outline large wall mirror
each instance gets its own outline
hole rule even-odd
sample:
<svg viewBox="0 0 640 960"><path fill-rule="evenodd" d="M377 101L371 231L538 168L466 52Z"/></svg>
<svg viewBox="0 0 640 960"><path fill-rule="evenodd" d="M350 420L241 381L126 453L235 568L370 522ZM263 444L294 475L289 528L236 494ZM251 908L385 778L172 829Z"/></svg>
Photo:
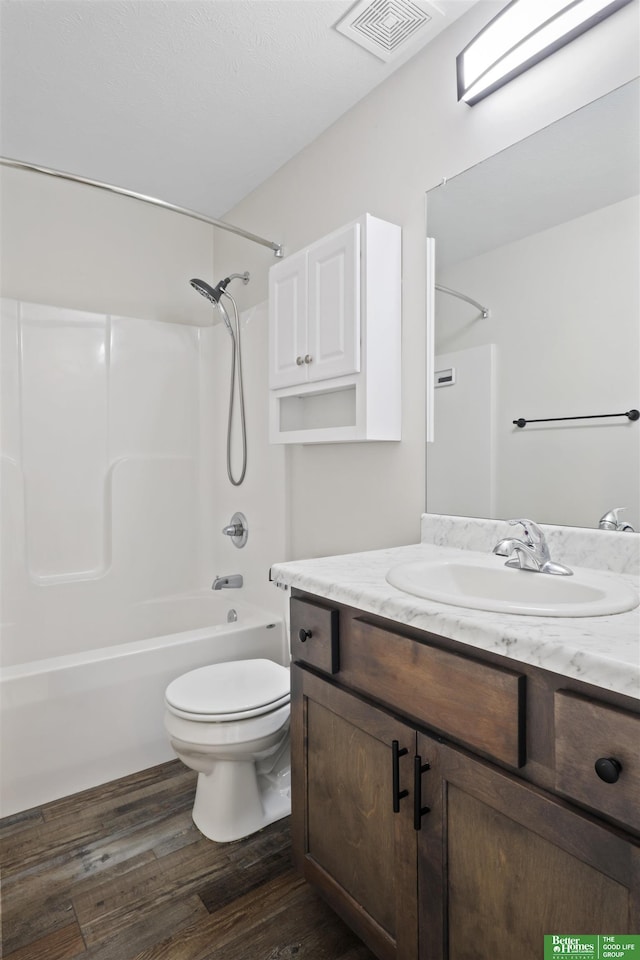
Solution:
<svg viewBox="0 0 640 960"><path fill-rule="evenodd" d="M426 508L429 512L495 518L530 517L538 522L597 527L600 517L613 507L628 507L622 518L640 530L640 423L620 414L640 408L640 203L640 81L633 81L427 192L427 234L435 240L435 338L434 441L427 444ZM517 427L513 420L542 421ZM454 295L451 291L472 299L477 305Z"/></svg>

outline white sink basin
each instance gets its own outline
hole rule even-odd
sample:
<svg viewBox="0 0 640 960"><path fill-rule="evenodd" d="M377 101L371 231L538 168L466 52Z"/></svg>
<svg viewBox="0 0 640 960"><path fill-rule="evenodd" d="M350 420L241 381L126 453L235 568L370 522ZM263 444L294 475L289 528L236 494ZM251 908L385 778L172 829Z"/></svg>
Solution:
<svg viewBox="0 0 640 960"><path fill-rule="evenodd" d="M505 567L503 558L489 556L480 558L433 561L421 560L403 563L391 568L386 576L387 582L403 591L422 598L466 608L520 615L556 617L583 617L615 614L631 610L637 606L640 599L633 588L627 584L599 574L595 571L579 570L572 576L561 576L531 572Z"/></svg>

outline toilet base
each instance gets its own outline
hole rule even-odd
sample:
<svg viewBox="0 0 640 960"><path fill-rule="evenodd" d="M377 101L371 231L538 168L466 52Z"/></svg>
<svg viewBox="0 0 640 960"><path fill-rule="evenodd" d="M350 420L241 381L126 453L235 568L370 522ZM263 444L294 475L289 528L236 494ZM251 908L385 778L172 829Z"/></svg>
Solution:
<svg viewBox="0 0 640 960"><path fill-rule="evenodd" d="M268 772L260 772L261 764L251 761L217 760L209 773L199 773L192 817L197 828L206 838L219 842L229 842L243 838L290 814L291 810L289 752L287 747Z"/></svg>

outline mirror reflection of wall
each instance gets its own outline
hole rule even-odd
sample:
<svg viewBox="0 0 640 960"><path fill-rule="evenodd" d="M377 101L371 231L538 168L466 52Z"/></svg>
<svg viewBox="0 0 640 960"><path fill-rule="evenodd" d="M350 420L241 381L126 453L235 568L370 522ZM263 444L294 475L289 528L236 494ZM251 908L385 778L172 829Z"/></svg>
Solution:
<svg viewBox="0 0 640 960"><path fill-rule="evenodd" d="M440 292L435 293L435 370L445 370L445 385L434 390L435 438L427 447L427 508L428 512L505 518L527 516L542 522L594 527L611 507L628 506L624 519L640 530L640 423L622 417L513 426L513 421L617 413L640 407L640 199L640 132L639 81L632 82L428 192L427 198L427 233L436 239L436 282L478 300L491 311L485 320L471 304ZM456 383L447 382L446 372L452 370Z"/></svg>

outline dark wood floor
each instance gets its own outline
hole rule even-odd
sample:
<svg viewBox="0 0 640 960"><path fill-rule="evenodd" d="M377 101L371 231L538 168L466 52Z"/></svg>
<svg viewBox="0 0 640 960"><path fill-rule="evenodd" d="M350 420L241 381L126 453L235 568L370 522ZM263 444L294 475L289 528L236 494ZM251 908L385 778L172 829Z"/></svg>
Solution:
<svg viewBox="0 0 640 960"><path fill-rule="evenodd" d="M0 821L2 879L2 943L4 960L297 960L375 960L371 953L292 869L288 818L246 839L232 844L217 844L202 837L190 821L196 775L176 760Z"/></svg>

